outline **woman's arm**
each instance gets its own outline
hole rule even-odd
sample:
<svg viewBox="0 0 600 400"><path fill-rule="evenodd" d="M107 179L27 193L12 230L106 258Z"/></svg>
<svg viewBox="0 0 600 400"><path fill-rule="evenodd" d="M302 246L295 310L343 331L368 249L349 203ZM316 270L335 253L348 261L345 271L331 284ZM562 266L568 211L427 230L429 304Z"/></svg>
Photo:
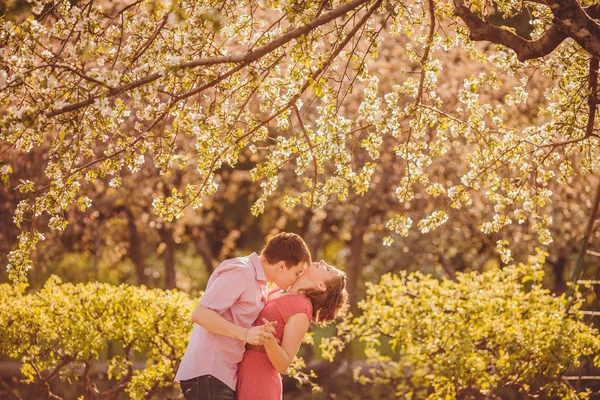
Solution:
<svg viewBox="0 0 600 400"><path fill-rule="evenodd" d="M305 335L309 329L310 323L307 315L303 313L299 313L288 318L284 330L283 340L280 346L272 334L268 340L264 342L264 346L270 361L275 368L280 373L284 373L291 364L301 345Z"/></svg>

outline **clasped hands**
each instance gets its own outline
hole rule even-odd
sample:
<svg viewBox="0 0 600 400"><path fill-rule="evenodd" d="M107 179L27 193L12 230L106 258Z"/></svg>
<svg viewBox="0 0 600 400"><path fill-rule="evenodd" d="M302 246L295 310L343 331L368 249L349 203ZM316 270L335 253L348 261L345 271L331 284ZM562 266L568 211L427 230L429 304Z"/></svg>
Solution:
<svg viewBox="0 0 600 400"><path fill-rule="evenodd" d="M246 342L252 345L262 345L267 342L271 340L276 340L275 335L275 326L277 323L277 321L269 321L263 318L264 325L259 326L255 326L248 329L246 336Z"/></svg>

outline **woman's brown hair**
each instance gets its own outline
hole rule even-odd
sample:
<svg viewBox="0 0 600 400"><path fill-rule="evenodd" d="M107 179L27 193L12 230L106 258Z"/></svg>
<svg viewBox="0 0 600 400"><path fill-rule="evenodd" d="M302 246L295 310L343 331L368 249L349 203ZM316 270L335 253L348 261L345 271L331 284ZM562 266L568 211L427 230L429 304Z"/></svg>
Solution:
<svg viewBox="0 0 600 400"><path fill-rule="evenodd" d="M343 272L325 282L326 290L312 289L306 289L301 292L311 299L313 310L313 322L322 325L326 325L334 321L339 315L343 311L347 308L349 296L346 290L346 285L347 277Z"/></svg>

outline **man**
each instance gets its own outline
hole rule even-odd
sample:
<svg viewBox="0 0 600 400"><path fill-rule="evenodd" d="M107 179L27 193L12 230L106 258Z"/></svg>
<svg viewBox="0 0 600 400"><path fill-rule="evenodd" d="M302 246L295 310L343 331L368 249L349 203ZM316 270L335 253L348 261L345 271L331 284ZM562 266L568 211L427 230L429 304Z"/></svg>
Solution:
<svg viewBox="0 0 600 400"><path fill-rule="evenodd" d="M189 343L175 378L180 384L186 400L234 400L237 380L237 365L242 359L246 344L260 345L268 332L272 332L273 324L251 327L267 300L267 282L271 282L281 288L288 288L311 262L311 258L307 245L300 236L290 233L280 233L269 240L259 256L254 252L249 256L224 261L212 274L207 284L206 291L193 311L191 318L194 324Z"/></svg>

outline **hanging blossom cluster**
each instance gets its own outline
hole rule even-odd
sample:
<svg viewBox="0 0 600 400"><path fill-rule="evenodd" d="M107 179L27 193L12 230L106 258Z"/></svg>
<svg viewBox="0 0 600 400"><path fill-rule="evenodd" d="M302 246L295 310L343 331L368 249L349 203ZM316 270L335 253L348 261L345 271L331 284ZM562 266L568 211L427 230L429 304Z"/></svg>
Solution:
<svg viewBox="0 0 600 400"><path fill-rule="evenodd" d="M9 255L8 271L13 281L25 280L36 244L43 239L43 224L60 231L68 225L64 212L75 205L83 211L94 205L85 187L101 178L117 189L126 175L135 175L145 163L152 163L161 175L184 168L194 170L197 178L153 199L155 214L168 221L181 217L187 209L202 208L204 200L219 190L217 177L221 168L236 166L243 151L258 156L250 175L263 189L251 212L261 214L274 192L285 191L284 205L318 208L367 192L377 175L382 150L392 150L400 177L387 195L396 197L399 207L386 225L390 233L383 241L386 245L416 229L426 234L447 222L453 211L472 206L475 195L484 197L490 208L489 218L481 223L481 231L494 235L510 224L529 224L544 246L552 241L546 209L552 200L553 185L568 185L575 171L595 172L598 164L598 136L589 130L589 54L573 41L565 41L548 57L521 62L512 51L502 47L484 51L470 39L468 29L454 11L458 3L444 0L390 2L379 0L281 2L276 0L242 1L144 0L103 5L92 1L75 4L65 0L31 0L30 15L21 20L0 19L0 155L0 178L22 193L22 200L15 206L14 221L21 230L17 246ZM465 79L461 89L449 95L438 90L442 76L454 73L444 54L459 50L483 67ZM403 63L396 78L379 76L369 66L377 60L385 40L403 42ZM534 122L513 117L516 109L528 101L533 69L548 83ZM12 182L10 178L19 167L19 155L40 150L44 152L44 176ZM553 18L545 4L532 4L532 36L538 39ZM430 172L441 163L454 163L462 178L452 183ZM520 12L524 2L497 1L498 10L508 16ZM420 192L435 200L437 209L423 214L416 205ZM287 191L281 174L292 169L303 189ZM511 261L509 238L497 242L503 261ZM472 1L471 11L485 16L485 2ZM500 101L489 101L490 94L502 89L508 94ZM393 81L389 89L380 89L382 78Z"/></svg>

